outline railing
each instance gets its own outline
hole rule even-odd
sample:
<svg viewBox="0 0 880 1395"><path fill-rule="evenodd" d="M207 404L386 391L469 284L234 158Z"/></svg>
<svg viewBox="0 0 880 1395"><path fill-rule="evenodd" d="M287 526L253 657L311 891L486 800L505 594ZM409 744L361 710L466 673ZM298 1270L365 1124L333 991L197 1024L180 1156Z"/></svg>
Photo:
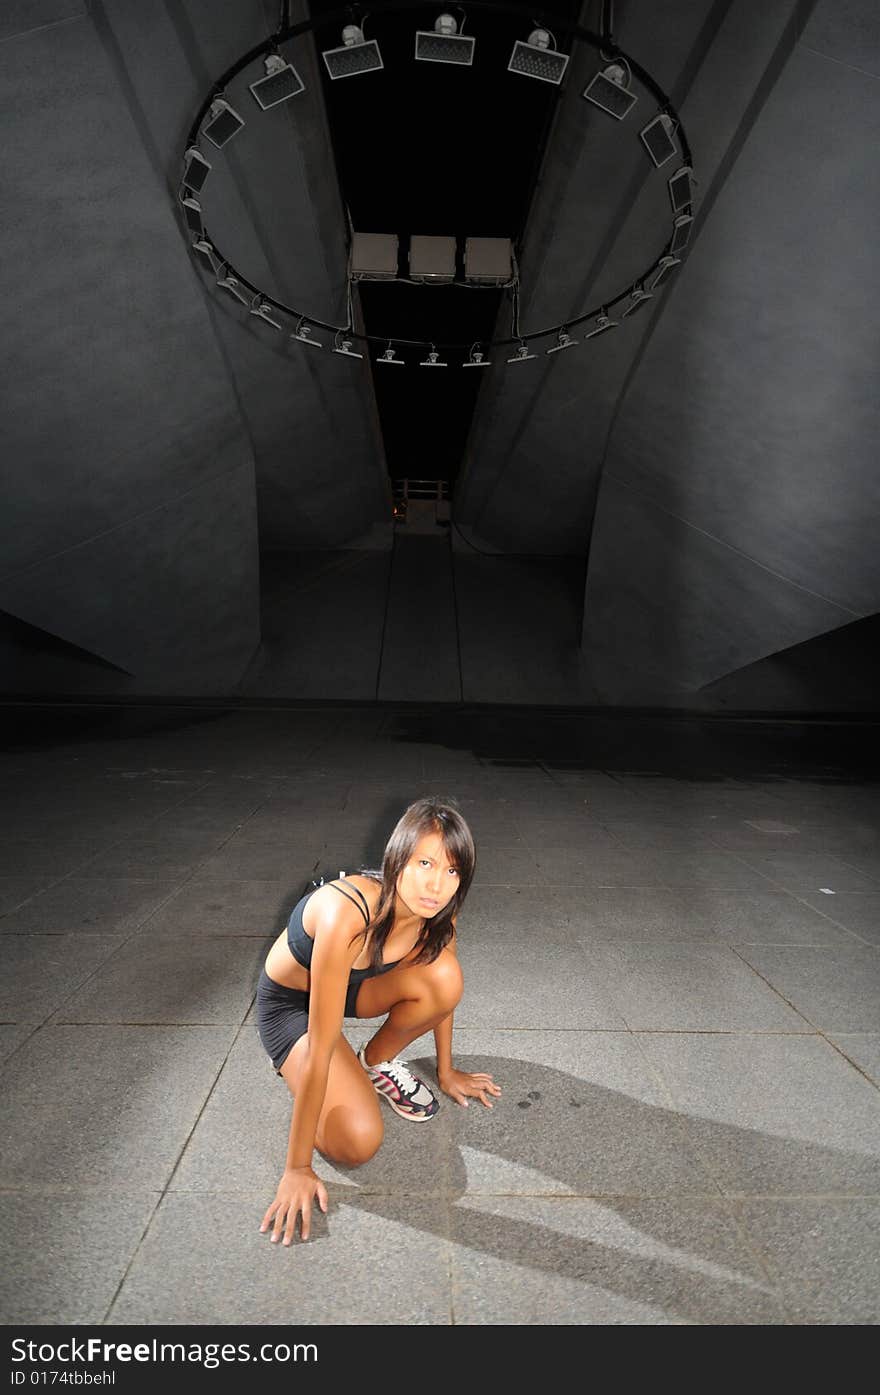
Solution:
<svg viewBox="0 0 880 1395"><path fill-rule="evenodd" d="M448 501L450 496L449 491L449 482L445 480L429 480L404 478L393 480L393 493L395 501L406 503L409 499L432 499L440 501Z"/></svg>

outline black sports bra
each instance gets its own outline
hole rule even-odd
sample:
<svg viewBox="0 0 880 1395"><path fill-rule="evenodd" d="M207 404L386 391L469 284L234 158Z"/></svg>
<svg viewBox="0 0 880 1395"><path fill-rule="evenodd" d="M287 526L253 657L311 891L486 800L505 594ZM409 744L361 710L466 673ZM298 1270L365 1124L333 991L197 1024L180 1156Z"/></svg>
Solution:
<svg viewBox="0 0 880 1395"><path fill-rule="evenodd" d="M305 930L303 924L303 909L317 887L303 896L293 909L288 922L287 933L288 947L295 960L304 968L310 969L314 941ZM363 893L353 885L349 888L355 895L334 882L324 883L331 886L358 907L365 919L365 925L369 926L370 918L369 906ZM364 969L351 969L349 979L349 985L360 983L364 979L384 973L397 966L401 960L375 967L369 966Z"/></svg>

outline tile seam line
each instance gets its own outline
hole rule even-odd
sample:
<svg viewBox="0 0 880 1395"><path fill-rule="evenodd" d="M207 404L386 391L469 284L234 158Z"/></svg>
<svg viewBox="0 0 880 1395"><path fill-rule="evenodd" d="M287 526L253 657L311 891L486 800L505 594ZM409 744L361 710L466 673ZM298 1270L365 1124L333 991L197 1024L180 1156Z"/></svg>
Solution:
<svg viewBox="0 0 880 1395"><path fill-rule="evenodd" d="M840 66L876 81L880 81L880 75L877 74L825 52L816 49L805 42L800 45L801 49L823 60Z"/></svg>
<svg viewBox="0 0 880 1395"><path fill-rule="evenodd" d="M728 946L731 950L752 973L767 985L773 993L780 997L782 1001L804 1021L810 1024L813 1028L813 1033L824 1041L876 1090L880 1090L880 1085L861 1067L844 1052L822 1028L810 1023L810 1019L788 999L779 989L775 988L763 974L743 956L738 954L734 946Z"/></svg>
<svg viewBox="0 0 880 1395"><path fill-rule="evenodd" d="M724 849L735 859L777 888L807 911L813 913L853 938L854 941L865 946L871 946L873 942L866 940L857 932L852 930L841 921L836 920L830 914L818 907L813 906L799 894L782 885L769 874L752 865L748 860L749 850ZM829 944L814 946L800 942L791 947L819 947L832 948ZM759 945L773 943L768 941L750 942L739 940L738 943L745 945L751 943ZM868 892L854 894L875 895L873 890ZM762 889L759 885L756 889L760 892ZM755 848L755 852L761 851Z"/></svg>
<svg viewBox="0 0 880 1395"><path fill-rule="evenodd" d="M180 887L175 886L164 899L149 912L143 921L134 928L129 935L122 934L119 944L114 947L107 956L76 988L71 990L61 1001L34 1029L24 1040L15 1047L8 1057L4 1058L3 1067L28 1043L37 1031L45 1027L59 1025L55 1019L65 1004L89 984L103 968L135 938L153 915L164 908L174 897L186 882L185 880ZM211 784L211 777L194 790L190 790L165 808L159 817L163 818L186 803L193 793L199 794ZM74 873L68 873L30 899L36 899L47 891L54 890L57 886L66 881L75 880ZM110 845L111 849L126 841L127 835L123 834L120 839ZM99 852L85 864L87 866L103 854ZM44 932L24 931L24 935L33 934L39 935ZM0 934L16 933L0 929ZM75 930L60 933L77 933ZM92 1024L96 1025L114 1025L112 1024ZM64 1024L68 1025L82 1025L80 1024Z"/></svg>
<svg viewBox="0 0 880 1395"><path fill-rule="evenodd" d="M796 1314L788 1300L783 1275L774 1272L771 1260L764 1252L758 1239L754 1238L743 1213L738 1199L734 1194L726 1197L729 1214L744 1246L765 1277L765 1282L769 1286L789 1324L796 1323Z"/></svg>
<svg viewBox="0 0 880 1395"><path fill-rule="evenodd" d="M624 1025L609 1027L539 1027L471 1026L464 1024L457 1027L457 1032L462 1033L520 1034L537 1033L556 1036L587 1035L614 1033L621 1035L753 1036L783 1036L802 1037L823 1036L821 1029L811 1027L804 1029L733 1027L729 1028L671 1027L647 1027ZM849 1034L862 1035L877 1035L875 1033L861 1031ZM367 1022L375 1019L347 1019L353 1022Z"/></svg>
<svg viewBox="0 0 880 1395"><path fill-rule="evenodd" d="M690 1155L706 1177L716 1188L718 1199L723 1205L747 1251L759 1268L789 1323L794 1320L780 1279L773 1274L771 1267L757 1241L753 1239L737 1204L737 1196L717 1173L710 1157L697 1143L689 1145L685 1123L692 1118L684 1103L679 1099L672 1079L668 1079L661 1065L654 1065L647 1052L637 1040L636 1048L643 1059L661 1081L677 1119L677 1127L686 1156ZM703 1033L689 1033L689 1035L737 1035L737 1033ZM643 1032L642 1035L659 1035L660 1033ZM631 1036L638 1037L637 1030L631 1030ZM771 1033L775 1035L788 1035L785 1033Z"/></svg>
<svg viewBox="0 0 880 1395"><path fill-rule="evenodd" d="M26 564L0 576L0 586L14 581L41 567L49 564L82 548L90 546L133 524L149 518L221 482L230 476L243 471L250 471L254 468L250 461L229 468L179 493L168 497L159 503L130 516L86 538Z"/></svg>
<svg viewBox="0 0 880 1395"><path fill-rule="evenodd" d="M205 1026L232 1024L220 1023L181 1024L177 1023L148 1024L138 1023L84 1023L68 1022L58 1017L65 1005L91 984L96 976L131 944L144 929L152 918L167 907L172 900L191 882L200 867L223 848L240 830L236 828L221 842L217 848L204 859L193 867L189 875L173 888L132 930L88 976L68 994L39 1026L72 1025L161 1025L165 1026L182 1025ZM190 791L183 795L180 800L168 806L160 817L164 818L168 814L186 804L193 794L200 794L213 783L211 777L195 791ZM265 801L261 800L244 821L246 823L257 811ZM71 874L61 880L76 880ZM125 835L114 846L125 842ZM241 936L246 939L259 938L256 936ZM229 938L227 935L214 938ZM103 854L99 853L96 858Z"/></svg>
<svg viewBox="0 0 880 1395"><path fill-rule="evenodd" d="M733 1192L722 1198L715 1192L689 1191L677 1194L661 1191L615 1192L593 1191L546 1192L528 1191L471 1191L449 1196L450 1207L469 1198L480 1200L502 1197L512 1198L538 1196L561 1202L595 1199L603 1201L614 1200L702 1201L716 1204L728 1200L739 1202L766 1200L783 1202L801 1200L828 1202L880 1201L880 1192L860 1191L816 1192L793 1191ZM0 1184L0 1195L15 1196L51 1195L64 1196L91 1196L107 1194L130 1196L143 1195L142 1190L118 1186L66 1186L22 1183L16 1185ZM207 1188L175 1188L173 1196L253 1196L255 1188L246 1189L231 1187L222 1190ZM386 1198L424 1194L357 1187L357 1195ZM348 1186L327 1178L326 1186L336 1189L332 1194L338 1201L346 1201ZM443 1200L443 1192L432 1195L433 1200ZM158 1189L146 1189L155 1193Z"/></svg>
<svg viewBox="0 0 880 1395"><path fill-rule="evenodd" d="M716 1195L729 1211L729 1203L722 1181L713 1169L711 1162L698 1145L691 1146L688 1140L685 1121L690 1119L688 1109L677 1097L672 1081L668 1079L661 1065L655 1065L646 1049L638 1039L638 1032L626 1017L622 1007L612 998L625 1023L627 1032L644 1067L659 1085L662 1099L664 1095L667 1102L661 1107L674 1114L674 1125L681 1150L686 1158L695 1165L709 1185L714 1186Z"/></svg>
<svg viewBox="0 0 880 1395"><path fill-rule="evenodd" d="M12 43L17 40L30 38L32 35L44 32L77 22L81 22L89 18L87 10L78 14L67 16L60 19L19 31L6 36L0 40L0 44Z"/></svg>
<svg viewBox="0 0 880 1395"><path fill-rule="evenodd" d="M203 1101L182 1143L175 1161L154 1205L151 1210L141 1234L131 1253L121 1278L111 1297L105 1312L100 1321L100 1325L107 1325L111 1314L152 1225L158 1211L168 1193L185 1151L211 1099L218 1080L247 1022L248 1017L256 997L254 992L240 1024L233 1037L207 1090Z"/></svg>
<svg viewBox="0 0 880 1395"><path fill-rule="evenodd" d="M754 1259L759 1259L752 1248L731 1206L720 1179L715 1174L708 1159L704 1157L700 1149L689 1145L685 1121L688 1117L677 1101L671 1083L667 1078L661 1065L654 1062L640 1040L638 1031L628 1024L629 1034L634 1043L636 1052L648 1074L656 1083L662 1100L665 1099L664 1108L673 1112L676 1116L675 1127L683 1154L688 1159L692 1158L710 1185L715 1189L715 1194L726 1208L747 1247L752 1253ZM760 1267L769 1281L765 1266L761 1263ZM775 1295L781 1303L781 1296Z"/></svg>
<svg viewBox="0 0 880 1395"><path fill-rule="evenodd" d="M611 470L606 468L603 475L628 491L639 496L653 508L713 542L737 555L791 588L820 601L854 619L860 619L864 616L859 612L852 610L781 573L742 549L666 507L645 490L638 488Z"/></svg>

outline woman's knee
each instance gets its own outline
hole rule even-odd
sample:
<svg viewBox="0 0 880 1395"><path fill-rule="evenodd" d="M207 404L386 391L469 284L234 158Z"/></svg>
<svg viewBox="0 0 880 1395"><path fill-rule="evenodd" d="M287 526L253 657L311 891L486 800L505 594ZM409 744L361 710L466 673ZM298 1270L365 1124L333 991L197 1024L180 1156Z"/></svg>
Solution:
<svg viewBox="0 0 880 1395"><path fill-rule="evenodd" d="M461 998L463 989L463 976L457 957L449 949L443 949L435 961L424 968L424 981L429 995L436 1010L447 1012L452 1011Z"/></svg>
<svg viewBox="0 0 880 1395"><path fill-rule="evenodd" d="M331 1114L324 1127L322 1140L319 1144L320 1150L330 1160L346 1166L359 1166L370 1160L378 1150L383 1140L384 1130L381 1118L375 1120L358 1118L333 1119Z"/></svg>

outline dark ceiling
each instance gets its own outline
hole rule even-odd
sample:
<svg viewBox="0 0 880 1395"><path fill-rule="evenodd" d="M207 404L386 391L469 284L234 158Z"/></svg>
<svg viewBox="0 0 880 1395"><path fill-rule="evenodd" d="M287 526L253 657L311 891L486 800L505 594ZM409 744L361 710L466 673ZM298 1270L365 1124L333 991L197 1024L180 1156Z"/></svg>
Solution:
<svg viewBox="0 0 880 1395"><path fill-rule="evenodd" d="M342 194L355 231L398 234L403 246L411 234L520 238L561 88L506 71L514 40L527 38L536 12L523 0L497 11L444 7L477 42L472 67L414 61L414 31L432 29L444 6L412 4L387 12L354 11L330 24L320 24L321 16L340 14L338 0L312 0L318 50L340 47L342 24L354 22L380 44L384 70L332 82L324 72L325 95ZM424 351L409 349L407 370L375 366L374 382L391 476L454 479L462 456L482 374L460 371L461 350L441 354L451 364L447 371L418 370ZM491 338L503 295L509 308L509 293L491 289L361 282L360 293L367 334L465 345ZM563 25L576 23L581 6L571 0L557 0L550 11ZM570 47L561 33L556 37L560 48Z"/></svg>

